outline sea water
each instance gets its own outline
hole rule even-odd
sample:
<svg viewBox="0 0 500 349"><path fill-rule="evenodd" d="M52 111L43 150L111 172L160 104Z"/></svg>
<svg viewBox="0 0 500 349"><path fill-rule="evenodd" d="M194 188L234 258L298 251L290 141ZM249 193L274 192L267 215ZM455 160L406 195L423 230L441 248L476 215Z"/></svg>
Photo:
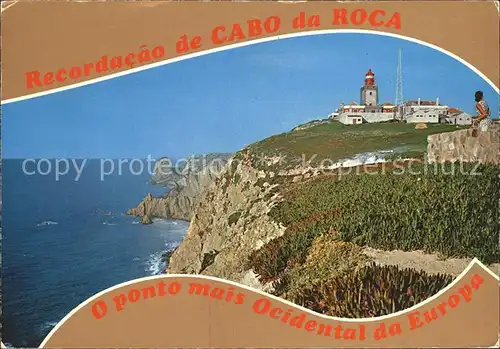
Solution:
<svg viewBox="0 0 500 349"><path fill-rule="evenodd" d="M99 160L89 160L77 182L72 172L56 180L52 175L28 175L23 172L22 165L23 160L3 160L2 268L3 296L3 342L18 347L37 347L54 326L77 305L104 289L129 280L161 273L166 267L162 258L163 252L177 246L182 240L187 230L188 222L155 219L152 225L142 225L139 218L125 215L126 210L136 206L146 194L160 195L165 193L167 189L149 184L150 174L146 171L138 176L126 171L107 176L101 181Z"/></svg>

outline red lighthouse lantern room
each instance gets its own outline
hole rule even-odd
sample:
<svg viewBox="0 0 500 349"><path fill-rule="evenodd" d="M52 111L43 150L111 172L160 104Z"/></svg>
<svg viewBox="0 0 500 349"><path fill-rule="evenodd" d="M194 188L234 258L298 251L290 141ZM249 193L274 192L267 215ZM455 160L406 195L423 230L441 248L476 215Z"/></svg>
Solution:
<svg viewBox="0 0 500 349"><path fill-rule="evenodd" d="M365 85L367 86L371 86L375 85L375 81L374 74L371 70L370 68L369 70L365 75Z"/></svg>

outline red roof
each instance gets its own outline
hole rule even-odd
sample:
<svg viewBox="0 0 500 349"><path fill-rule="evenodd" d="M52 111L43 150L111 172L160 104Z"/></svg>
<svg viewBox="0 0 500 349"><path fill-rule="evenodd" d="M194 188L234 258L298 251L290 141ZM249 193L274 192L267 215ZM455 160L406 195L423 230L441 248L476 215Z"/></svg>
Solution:
<svg viewBox="0 0 500 349"><path fill-rule="evenodd" d="M364 75L366 76L370 75L374 75L374 74L371 70L370 68L369 71Z"/></svg>
<svg viewBox="0 0 500 349"><path fill-rule="evenodd" d="M461 113L462 111L456 108L450 108L447 110L451 113L456 113L460 112Z"/></svg>

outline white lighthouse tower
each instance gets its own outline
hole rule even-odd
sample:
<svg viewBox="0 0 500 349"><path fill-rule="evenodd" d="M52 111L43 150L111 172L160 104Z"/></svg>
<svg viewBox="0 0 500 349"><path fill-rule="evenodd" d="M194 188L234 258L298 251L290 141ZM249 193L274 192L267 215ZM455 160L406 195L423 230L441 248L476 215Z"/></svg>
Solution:
<svg viewBox="0 0 500 349"><path fill-rule="evenodd" d="M365 84L361 88L361 98L360 103L361 105L370 106L374 107L378 105L378 88L375 83L375 75L370 68L369 70L365 75Z"/></svg>

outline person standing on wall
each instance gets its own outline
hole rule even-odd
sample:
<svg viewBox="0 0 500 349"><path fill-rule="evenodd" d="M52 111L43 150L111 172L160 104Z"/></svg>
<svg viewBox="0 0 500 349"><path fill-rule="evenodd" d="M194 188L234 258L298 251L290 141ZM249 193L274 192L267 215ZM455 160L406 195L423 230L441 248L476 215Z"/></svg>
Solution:
<svg viewBox="0 0 500 349"><path fill-rule="evenodd" d="M477 115L473 119L473 128L477 128L479 126L480 131L486 131L491 123L491 121L489 118L491 113L488 105L484 99L482 91L475 91L475 98Z"/></svg>

